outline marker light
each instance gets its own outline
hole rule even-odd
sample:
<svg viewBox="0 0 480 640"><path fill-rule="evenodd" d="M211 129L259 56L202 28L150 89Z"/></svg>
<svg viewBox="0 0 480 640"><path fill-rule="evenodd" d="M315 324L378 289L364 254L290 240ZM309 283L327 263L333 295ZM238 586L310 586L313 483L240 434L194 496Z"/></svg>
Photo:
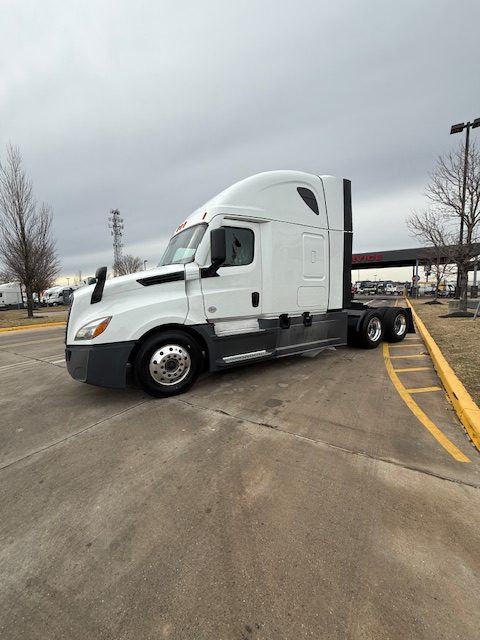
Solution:
<svg viewBox="0 0 480 640"><path fill-rule="evenodd" d="M104 332L112 318L111 316L94 320L88 323L79 329L75 336L75 340L90 340L98 336Z"/></svg>

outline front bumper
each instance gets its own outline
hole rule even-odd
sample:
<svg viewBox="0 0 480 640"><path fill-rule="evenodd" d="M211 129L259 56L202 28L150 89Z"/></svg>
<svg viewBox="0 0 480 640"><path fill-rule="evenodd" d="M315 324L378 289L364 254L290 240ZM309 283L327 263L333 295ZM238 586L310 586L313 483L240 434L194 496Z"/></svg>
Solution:
<svg viewBox="0 0 480 640"><path fill-rule="evenodd" d="M127 363L135 343L135 341L109 344L91 345L67 345L65 351L67 368L71 376L76 380L99 386L113 388L122 388L126 386Z"/></svg>

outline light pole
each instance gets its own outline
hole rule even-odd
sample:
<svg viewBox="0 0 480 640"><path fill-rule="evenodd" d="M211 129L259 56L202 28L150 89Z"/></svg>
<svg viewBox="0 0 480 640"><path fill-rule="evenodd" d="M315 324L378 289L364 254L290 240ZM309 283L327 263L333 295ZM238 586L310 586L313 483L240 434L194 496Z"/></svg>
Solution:
<svg viewBox="0 0 480 640"><path fill-rule="evenodd" d="M470 135L470 129L480 127L480 118L476 118L472 122L460 123L451 126L450 134L461 133L465 128L466 132L464 162L463 183L462 189L461 210L460 233L459 245L463 245L464 224L466 197L466 189L468 166L469 143ZM460 288L460 270L457 263L457 273L456 296L459 297L461 293ZM461 249L461 256L462 258L463 249Z"/></svg>

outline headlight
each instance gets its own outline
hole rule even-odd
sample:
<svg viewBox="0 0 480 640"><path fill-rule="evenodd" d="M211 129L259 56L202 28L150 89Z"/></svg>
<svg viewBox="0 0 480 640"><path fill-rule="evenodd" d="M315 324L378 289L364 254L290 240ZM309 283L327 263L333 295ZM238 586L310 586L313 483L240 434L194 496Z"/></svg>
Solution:
<svg viewBox="0 0 480 640"><path fill-rule="evenodd" d="M88 323L79 329L75 336L75 340L90 340L96 337L105 331L108 325L111 320L111 316L94 320Z"/></svg>

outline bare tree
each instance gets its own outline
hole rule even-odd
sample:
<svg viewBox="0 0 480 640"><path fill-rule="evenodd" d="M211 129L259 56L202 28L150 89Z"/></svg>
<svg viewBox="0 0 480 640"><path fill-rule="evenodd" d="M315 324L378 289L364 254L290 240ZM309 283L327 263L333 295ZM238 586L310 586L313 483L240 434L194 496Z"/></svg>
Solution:
<svg viewBox="0 0 480 640"><path fill-rule="evenodd" d="M431 174L429 183L426 189L426 195L436 207L438 216L453 223L455 242L458 248L455 254L455 260L459 274L461 309L466 310L467 300L468 269L474 256L474 243L478 242L480 235L480 154L474 144L470 143L467 168L465 201L463 204L463 186L465 155L465 145L461 145L456 151L439 157ZM463 238L460 238L460 223L463 217L464 230Z"/></svg>
<svg viewBox="0 0 480 640"><path fill-rule="evenodd" d="M3 269L0 269L0 283L6 283L15 281L15 275L13 274L5 268L1 268Z"/></svg>
<svg viewBox="0 0 480 640"><path fill-rule="evenodd" d="M119 276L137 272L141 270L143 265L141 258L129 254L120 256L116 263L116 274Z"/></svg>
<svg viewBox="0 0 480 640"><path fill-rule="evenodd" d="M442 217L437 215L436 210L428 209L420 212L413 212L407 219L407 225L410 231L411 236L417 239L428 248L426 258L435 282L435 289L434 300L436 301L442 280L452 271L452 263L456 256L454 246L454 237L445 221Z"/></svg>
<svg viewBox="0 0 480 640"><path fill-rule="evenodd" d="M33 280L33 291L38 294L38 299L41 300L41 293L46 289L52 286L60 270L60 263L56 251L55 242L52 236L52 221L53 217L52 212L49 206L42 204L38 213L38 233L32 244L33 253L35 268L35 272Z"/></svg>
<svg viewBox="0 0 480 640"><path fill-rule="evenodd" d="M22 165L22 159L19 148L8 145L5 164L0 163L0 258L6 271L14 276L15 280L25 287L27 301L28 317L33 317L33 293L39 284L38 280L45 274L52 278L58 273L59 267L54 241L51 234L51 223L52 215L50 209L45 205L38 207L33 195L32 184Z"/></svg>

